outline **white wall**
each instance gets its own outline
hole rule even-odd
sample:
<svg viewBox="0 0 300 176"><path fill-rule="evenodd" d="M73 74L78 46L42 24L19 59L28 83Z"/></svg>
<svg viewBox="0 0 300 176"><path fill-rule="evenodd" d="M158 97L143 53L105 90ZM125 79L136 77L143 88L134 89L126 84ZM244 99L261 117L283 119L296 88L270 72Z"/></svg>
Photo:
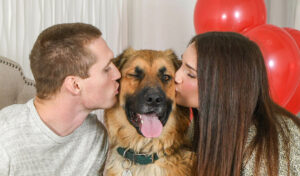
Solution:
<svg viewBox="0 0 300 176"><path fill-rule="evenodd" d="M136 49L148 49L163 50L171 48L175 51L177 55L181 55L186 47L189 41L195 33L193 22L193 18L194 8L196 0L131 0L129 6L128 13L129 11L128 17L129 45Z"/></svg>

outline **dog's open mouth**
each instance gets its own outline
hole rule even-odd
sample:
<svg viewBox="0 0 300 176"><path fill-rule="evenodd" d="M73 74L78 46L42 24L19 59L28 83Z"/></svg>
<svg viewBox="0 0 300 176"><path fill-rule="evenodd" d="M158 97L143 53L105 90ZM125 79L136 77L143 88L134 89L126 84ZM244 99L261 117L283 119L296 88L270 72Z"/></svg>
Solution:
<svg viewBox="0 0 300 176"><path fill-rule="evenodd" d="M152 112L152 113L141 114L130 111L128 119L133 126L145 137L150 138L154 138L159 137L162 132L164 124L166 123L167 119L166 117L157 115L157 114Z"/></svg>
<svg viewBox="0 0 300 176"><path fill-rule="evenodd" d="M172 108L172 100L167 98L165 94L162 89L158 88L152 88L146 87L133 95L127 95L125 104L124 109L126 113L127 118L131 125L136 128L137 132L143 136L149 138L156 138L160 136L163 130L163 128L167 122Z"/></svg>

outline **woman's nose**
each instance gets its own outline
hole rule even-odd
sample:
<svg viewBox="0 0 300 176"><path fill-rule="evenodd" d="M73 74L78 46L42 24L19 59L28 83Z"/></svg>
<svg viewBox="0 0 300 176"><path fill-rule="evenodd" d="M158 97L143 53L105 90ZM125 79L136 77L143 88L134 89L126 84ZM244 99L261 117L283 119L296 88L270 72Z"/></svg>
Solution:
<svg viewBox="0 0 300 176"><path fill-rule="evenodd" d="M182 69L180 69L176 71L178 72L175 73L175 82L176 84L180 84L182 81L180 74L181 76L180 71Z"/></svg>

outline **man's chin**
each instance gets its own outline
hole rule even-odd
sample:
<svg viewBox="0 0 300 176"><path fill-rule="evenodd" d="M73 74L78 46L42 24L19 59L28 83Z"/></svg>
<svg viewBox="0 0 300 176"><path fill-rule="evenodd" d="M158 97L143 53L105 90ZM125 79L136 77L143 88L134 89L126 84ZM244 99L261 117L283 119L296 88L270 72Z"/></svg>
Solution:
<svg viewBox="0 0 300 176"><path fill-rule="evenodd" d="M117 102L117 98L115 95L115 97L111 99L111 100L106 102L107 104L101 109L108 109L113 107Z"/></svg>
<svg viewBox="0 0 300 176"><path fill-rule="evenodd" d="M111 108L116 104L117 100L117 99L115 96L113 99L107 100L103 102L105 103L99 104L96 106L88 108L89 109L92 111L100 109L107 109Z"/></svg>

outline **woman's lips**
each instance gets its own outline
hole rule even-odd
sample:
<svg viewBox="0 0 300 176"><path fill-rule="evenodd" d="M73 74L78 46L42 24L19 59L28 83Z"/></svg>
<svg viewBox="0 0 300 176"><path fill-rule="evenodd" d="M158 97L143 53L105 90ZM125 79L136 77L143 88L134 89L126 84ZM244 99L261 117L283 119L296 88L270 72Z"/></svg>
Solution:
<svg viewBox="0 0 300 176"><path fill-rule="evenodd" d="M179 92L179 86L176 85L175 87L175 91L178 92Z"/></svg>

